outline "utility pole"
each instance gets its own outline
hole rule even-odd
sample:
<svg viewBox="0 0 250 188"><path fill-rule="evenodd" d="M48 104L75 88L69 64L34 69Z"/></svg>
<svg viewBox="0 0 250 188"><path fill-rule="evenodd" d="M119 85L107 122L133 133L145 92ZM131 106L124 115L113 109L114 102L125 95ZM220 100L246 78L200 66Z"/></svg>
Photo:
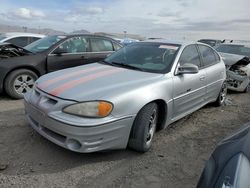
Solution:
<svg viewBox="0 0 250 188"><path fill-rule="evenodd" d="M127 34L126 36L127 32L128 31L123 31L124 33L124 38L127 38Z"/></svg>

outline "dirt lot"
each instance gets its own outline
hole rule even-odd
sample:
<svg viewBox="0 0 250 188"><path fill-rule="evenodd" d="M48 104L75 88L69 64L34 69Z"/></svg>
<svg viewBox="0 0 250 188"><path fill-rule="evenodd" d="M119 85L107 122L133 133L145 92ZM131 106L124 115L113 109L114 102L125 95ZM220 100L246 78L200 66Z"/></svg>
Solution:
<svg viewBox="0 0 250 188"><path fill-rule="evenodd" d="M214 148L217 142L250 120L250 93L246 94L237 94L233 93L228 96L228 105L223 107L216 108L210 105L205 107L173 124L168 128L160 132L155 136L152 149L147 153L143 154L139 154L130 150L103 152L88 154L81 154L68 151L59 147L48 141L33 131L28 125L25 120L22 100L17 101L12 100L5 96L0 96L0 187L166 187L171 188L195 187L205 162Z"/></svg>

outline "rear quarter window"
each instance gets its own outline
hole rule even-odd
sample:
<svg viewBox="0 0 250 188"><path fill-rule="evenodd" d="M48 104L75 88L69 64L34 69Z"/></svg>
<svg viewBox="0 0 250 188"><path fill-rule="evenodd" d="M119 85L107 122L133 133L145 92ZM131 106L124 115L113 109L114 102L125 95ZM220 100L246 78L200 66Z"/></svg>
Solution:
<svg viewBox="0 0 250 188"><path fill-rule="evenodd" d="M113 42L114 49L115 51L119 50L122 46L118 44L115 42Z"/></svg>

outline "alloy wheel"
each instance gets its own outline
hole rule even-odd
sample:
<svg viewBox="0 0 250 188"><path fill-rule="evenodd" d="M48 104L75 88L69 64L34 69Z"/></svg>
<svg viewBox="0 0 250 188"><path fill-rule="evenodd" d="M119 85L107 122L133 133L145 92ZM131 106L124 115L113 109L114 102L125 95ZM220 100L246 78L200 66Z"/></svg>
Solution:
<svg viewBox="0 0 250 188"><path fill-rule="evenodd" d="M24 74L23 75L19 75L14 81L14 87L15 91L19 94L24 94L32 89L34 85L35 81L36 80L32 77L28 75Z"/></svg>

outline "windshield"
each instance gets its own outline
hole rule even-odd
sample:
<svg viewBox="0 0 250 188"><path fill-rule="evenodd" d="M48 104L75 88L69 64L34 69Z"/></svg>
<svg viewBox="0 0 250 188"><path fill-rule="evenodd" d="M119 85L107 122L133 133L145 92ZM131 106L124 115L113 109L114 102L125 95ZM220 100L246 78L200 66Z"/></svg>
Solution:
<svg viewBox="0 0 250 188"><path fill-rule="evenodd" d="M242 45L232 45L228 44L230 45L221 45L216 48L216 49L218 52L227 53L241 55L250 57L250 47L249 47Z"/></svg>
<svg viewBox="0 0 250 188"><path fill-rule="evenodd" d="M2 41L2 40L7 38L5 34L0 34L0 41Z"/></svg>
<svg viewBox="0 0 250 188"><path fill-rule="evenodd" d="M59 41L65 38L65 36L50 36L43 38L36 41L26 46L25 49L34 53L41 52L48 49L53 45Z"/></svg>
<svg viewBox="0 0 250 188"><path fill-rule="evenodd" d="M169 72L171 68L173 62L175 58L177 52L180 46L179 45L171 44L149 43L144 42L140 42L138 43L134 43L130 45L126 46L122 48L105 59L105 62L112 64L112 63L116 65L116 66L120 64L124 67L131 68L135 67L137 70L141 70L150 72L163 73Z"/></svg>

